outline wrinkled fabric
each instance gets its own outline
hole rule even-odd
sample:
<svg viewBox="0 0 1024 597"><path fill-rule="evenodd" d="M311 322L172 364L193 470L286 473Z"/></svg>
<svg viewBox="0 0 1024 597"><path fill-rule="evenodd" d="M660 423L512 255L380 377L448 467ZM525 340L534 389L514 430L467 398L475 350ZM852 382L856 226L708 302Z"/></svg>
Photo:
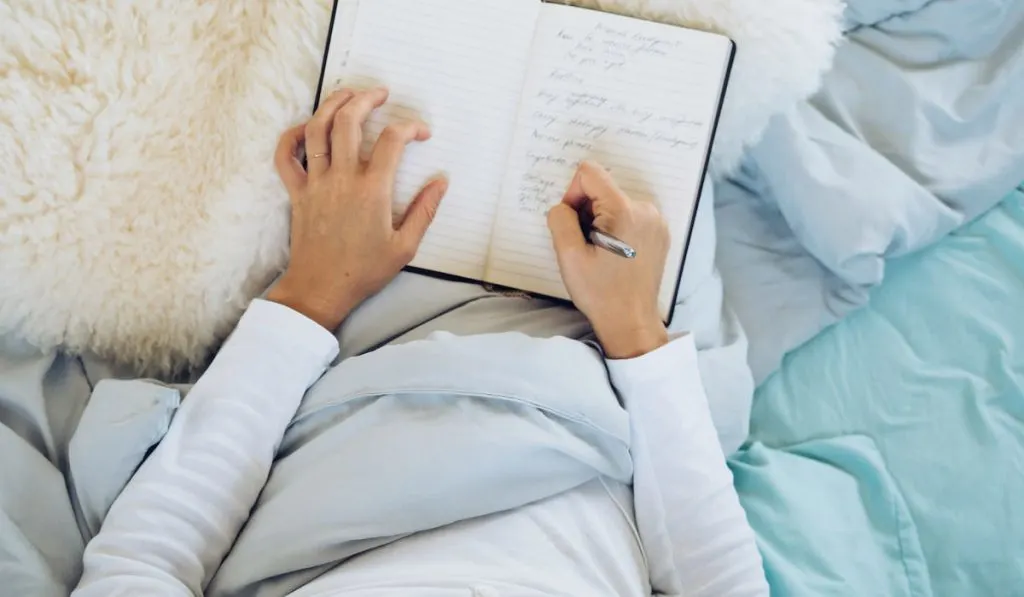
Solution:
<svg viewBox="0 0 1024 597"><path fill-rule="evenodd" d="M835 64L814 98L775 118L738 173L718 186L719 262L728 296L750 338L750 364L759 383L778 367L784 354L865 303L869 292L886 277L886 261L926 248L993 206L1018 184L1024 168L1024 3L1007 0L951 2L856 0L849 2L847 40L838 48Z"/></svg>
<svg viewBox="0 0 1024 597"><path fill-rule="evenodd" d="M873 294L869 305L790 354L783 367L758 390L752 417L751 443L730 459L738 490L758 538L773 596L841 595L982 597L1017 594L1024 585L1024 504L1017 497L1024 493L1024 185L1005 202L927 251L892 262L890 276Z"/></svg>

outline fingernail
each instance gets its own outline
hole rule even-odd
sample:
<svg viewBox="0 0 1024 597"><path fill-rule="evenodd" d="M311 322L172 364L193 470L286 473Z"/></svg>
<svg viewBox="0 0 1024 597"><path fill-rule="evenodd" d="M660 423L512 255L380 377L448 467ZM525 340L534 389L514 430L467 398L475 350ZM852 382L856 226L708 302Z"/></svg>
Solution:
<svg viewBox="0 0 1024 597"><path fill-rule="evenodd" d="M437 190L438 194L443 196L447 192L449 185L449 180L446 175L442 175L435 178L437 186Z"/></svg>

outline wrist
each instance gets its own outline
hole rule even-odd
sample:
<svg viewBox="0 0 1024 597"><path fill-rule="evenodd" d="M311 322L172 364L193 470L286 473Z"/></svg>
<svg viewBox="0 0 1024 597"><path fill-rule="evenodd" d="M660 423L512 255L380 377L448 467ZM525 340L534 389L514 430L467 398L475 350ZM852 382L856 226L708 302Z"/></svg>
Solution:
<svg viewBox="0 0 1024 597"><path fill-rule="evenodd" d="M608 359L626 359L635 358L656 350L668 343L668 330L658 317L631 321L627 320L617 322L613 325L599 327L595 325L595 332Z"/></svg>
<svg viewBox="0 0 1024 597"><path fill-rule="evenodd" d="M332 301L323 299L322 294L311 290L307 286L295 283L286 273L267 295L265 299L283 305L303 315L329 331L336 329L347 316L353 307L348 305L348 300Z"/></svg>

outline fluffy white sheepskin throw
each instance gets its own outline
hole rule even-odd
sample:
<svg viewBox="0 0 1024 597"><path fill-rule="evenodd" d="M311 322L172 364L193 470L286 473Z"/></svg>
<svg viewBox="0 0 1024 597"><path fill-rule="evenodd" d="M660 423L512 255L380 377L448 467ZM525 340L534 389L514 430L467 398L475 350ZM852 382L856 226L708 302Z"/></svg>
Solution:
<svg viewBox="0 0 1024 597"><path fill-rule="evenodd" d="M309 114L331 10L331 0L89 0L0 0L0 334L13 333L40 347L93 352L156 374L203 363L209 350L231 327L248 301L267 284L287 259L287 200L271 165L278 132ZM771 115L810 94L829 65L839 36L840 0L585 0L576 3L727 33L740 48L716 146L715 165L721 170L735 164L745 144L755 140Z"/></svg>

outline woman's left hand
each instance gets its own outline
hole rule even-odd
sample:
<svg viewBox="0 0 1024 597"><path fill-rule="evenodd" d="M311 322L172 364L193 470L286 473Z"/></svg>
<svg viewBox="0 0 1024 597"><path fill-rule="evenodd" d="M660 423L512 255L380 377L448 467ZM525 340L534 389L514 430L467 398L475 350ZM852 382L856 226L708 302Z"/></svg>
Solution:
<svg viewBox="0 0 1024 597"><path fill-rule="evenodd" d="M413 141L426 141L431 133L423 122L408 122L384 128L368 161L359 158L364 126L372 111L387 101L388 90L381 88L364 91L340 90L325 100L309 122L283 133L274 160L291 200L291 251L289 267L267 298L298 311L328 329L335 329L356 306L385 287L414 257L447 189L446 179L436 179L427 184L410 205L401 223L393 224L392 204L395 176L406 146ZM309 170L304 170L297 158L298 147L304 140Z"/></svg>

